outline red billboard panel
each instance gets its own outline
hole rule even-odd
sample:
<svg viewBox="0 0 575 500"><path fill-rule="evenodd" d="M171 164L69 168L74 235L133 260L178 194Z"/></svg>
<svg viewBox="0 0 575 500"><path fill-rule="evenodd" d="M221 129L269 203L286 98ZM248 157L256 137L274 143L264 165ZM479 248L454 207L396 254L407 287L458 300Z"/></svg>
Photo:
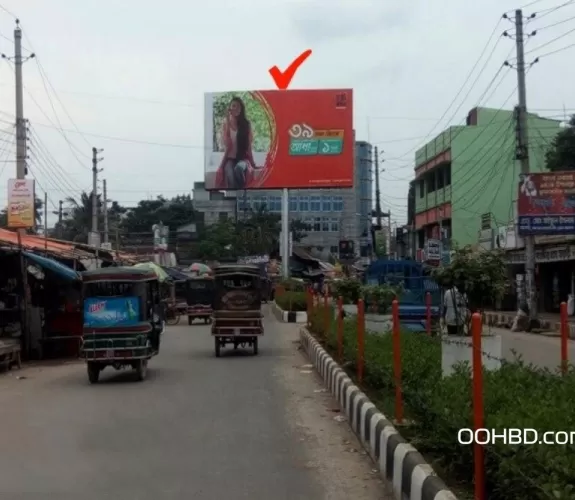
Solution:
<svg viewBox="0 0 575 500"><path fill-rule="evenodd" d="M573 233L575 229L575 172L565 171L564 172L534 173L520 176L517 208L518 212L518 227L520 235L549 235Z"/></svg>
<svg viewBox="0 0 575 500"><path fill-rule="evenodd" d="M268 189L295 188L348 188L353 186L354 145L353 124L353 93L351 89L332 89L328 90L280 90L210 93L205 95L205 187L209 190Z"/></svg>

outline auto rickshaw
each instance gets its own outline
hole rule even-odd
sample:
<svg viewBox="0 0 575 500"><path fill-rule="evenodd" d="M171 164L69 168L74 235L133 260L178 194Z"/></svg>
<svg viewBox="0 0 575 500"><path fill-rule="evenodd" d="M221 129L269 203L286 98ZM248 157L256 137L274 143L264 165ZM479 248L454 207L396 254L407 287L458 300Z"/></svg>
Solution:
<svg viewBox="0 0 575 500"><path fill-rule="evenodd" d="M213 310L214 290L214 280L212 276L206 275L189 278L187 282L187 305L188 325L192 325L194 319L198 319L203 320L205 324L210 324Z"/></svg>
<svg viewBox="0 0 575 500"><path fill-rule="evenodd" d="M107 267L82 273L83 305L83 332L81 354L86 361L89 381L93 384L98 382L100 373L107 365L119 370L128 366L136 371L137 380L141 381L145 379L149 360L159 353L161 336L164 326L164 311L158 277L153 270L133 267Z"/></svg>
<svg viewBox="0 0 575 500"><path fill-rule="evenodd" d="M221 348L233 343L234 349L246 346L253 347L254 356L258 354L258 339L264 332L261 309L262 295L262 277L258 266L232 264L219 266L214 269L215 295L213 316L212 335L214 339L216 357L220 357Z"/></svg>

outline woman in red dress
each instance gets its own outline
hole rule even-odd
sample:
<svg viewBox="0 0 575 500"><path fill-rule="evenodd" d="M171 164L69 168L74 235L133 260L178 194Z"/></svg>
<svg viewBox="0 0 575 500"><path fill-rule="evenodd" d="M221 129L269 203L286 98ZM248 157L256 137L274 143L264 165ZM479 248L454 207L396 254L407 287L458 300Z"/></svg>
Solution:
<svg viewBox="0 0 575 500"><path fill-rule="evenodd" d="M231 101L223 124L222 133L225 148L222 161L216 173L215 185L216 189L240 190L248 188L253 180L253 173L256 166L252 153L253 136L251 124L246 115L244 102L238 97L234 97Z"/></svg>

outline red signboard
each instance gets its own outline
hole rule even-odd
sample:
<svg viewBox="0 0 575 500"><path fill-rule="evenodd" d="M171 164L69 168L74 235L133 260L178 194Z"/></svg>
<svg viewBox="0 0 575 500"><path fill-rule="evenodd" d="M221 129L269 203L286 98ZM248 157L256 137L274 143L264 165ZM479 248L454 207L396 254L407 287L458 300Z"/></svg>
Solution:
<svg viewBox="0 0 575 500"><path fill-rule="evenodd" d="M573 233L575 229L575 172L566 171L562 172L537 173L522 175L520 179L517 205L519 233L523 235L528 234L560 234Z"/></svg>
<svg viewBox="0 0 575 500"><path fill-rule="evenodd" d="M353 122L353 94L351 89L324 90L255 91L241 92L211 93L205 95L205 187L209 190L269 189L294 188L344 188L353 186L354 145Z"/></svg>

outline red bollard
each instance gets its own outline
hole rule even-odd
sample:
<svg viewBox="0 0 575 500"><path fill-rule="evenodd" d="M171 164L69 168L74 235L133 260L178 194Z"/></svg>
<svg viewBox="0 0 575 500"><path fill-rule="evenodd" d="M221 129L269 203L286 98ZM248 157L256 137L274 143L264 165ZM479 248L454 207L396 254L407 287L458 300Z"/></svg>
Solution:
<svg viewBox="0 0 575 500"><path fill-rule="evenodd" d="M403 420L403 407L401 381L401 374L402 370L401 365L401 332L399 318L399 303L397 299L392 302L392 316L393 322L392 333L394 373L395 393L395 419L398 424L402 424Z"/></svg>
<svg viewBox="0 0 575 500"><path fill-rule="evenodd" d="M431 311L431 293L427 291L426 296L426 329L427 335L431 335L432 330Z"/></svg>
<svg viewBox="0 0 575 500"><path fill-rule="evenodd" d="M563 375L567 374L568 368L568 349L569 329L568 320L567 303L563 301L560 305L560 322L561 344L561 370Z"/></svg>
<svg viewBox="0 0 575 500"><path fill-rule="evenodd" d="M473 384L473 405L474 431L484 428L483 378L482 361L482 321L480 313L473 313L471 325L472 333L472 362ZM474 496L475 500L485 500L485 487L484 450L483 446L475 441L473 445L474 447L474 486L475 492Z"/></svg>
<svg viewBox="0 0 575 500"><path fill-rule="evenodd" d="M361 299L359 299L357 305L357 339L358 345L357 374L359 384L363 383L364 365L365 358L364 353L365 331L365 314L364 301Z"/></svg>

